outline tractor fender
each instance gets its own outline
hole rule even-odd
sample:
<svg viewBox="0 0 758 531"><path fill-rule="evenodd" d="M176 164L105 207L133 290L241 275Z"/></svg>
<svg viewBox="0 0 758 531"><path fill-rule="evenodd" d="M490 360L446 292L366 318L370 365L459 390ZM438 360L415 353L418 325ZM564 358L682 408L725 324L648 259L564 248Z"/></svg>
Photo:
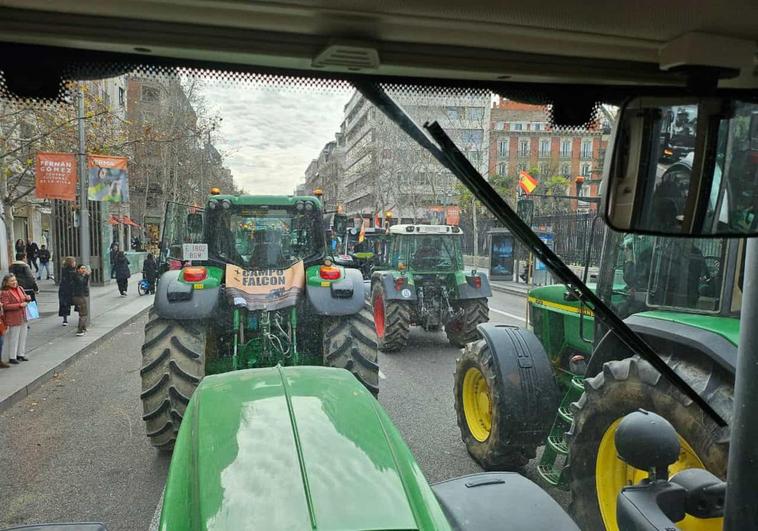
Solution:
<svg viewBox="0 0 758 531"><path fill-rule="evenodd" d="M487 274L481 272L477 272L472 275L470 272L464 274L464 282L457 286L458 294L458 299L472 299L490 297L492 296L492 292L489 280ZM476 288L467 281L465 277L477 277L481 279L481 288Z"/></svg>
<svg viewBox="0 0 758 531"><path fill-rule="evenodd" d="M416 289L412 286L408 285L399 291L395 289L395 277L391 271L377 271L372 274L371 284L372 286L376 283L381 283L384 290L384 299L387 300L413 301L417 301Z"/></svg>
<svg viewBox="0 0 758 531"><path fill-rule="evenodd" d="M514 444L535 442L544 440L548 435L561 399L559 388L553 374L553 370L546 352L536 335L530 331L516 326L482 323L477 328L490 349L495 371L497 375L507 422L511 427L509 443Z"/></svg>
<svg viewBox="0 0 758 531"><path fill-rule="evenodd" d="M317 314L334 316L343 315L353 315L360 311L364 303L364 287L362 273L358 269L344 268L345 276L341 279L331 283L329 287L306 285L307 298Z"/></svg>
<svg viewBox="0 0 758 531"><path fill-rule="evenodd" d="M196 289L190 284L178 281L181 270L170 270L162 274L157 284L154 302L154 308L159 317L166 319L185 320L197 320L211 317L216 311L219 299L220 287L200 289Z"/></svg>
<svg viewBox="0 0 758 531"><path fill-rule="evenodd" d="M672 354L683 355L709 360L734 377L737 347L722 336L713 332L684 324L633 314L624 321L665 359ZM601 371L604 363L625 359L635 354L619 340L613 332L609 330L598 343L587 365L586 376L593 376Z"/></svg>

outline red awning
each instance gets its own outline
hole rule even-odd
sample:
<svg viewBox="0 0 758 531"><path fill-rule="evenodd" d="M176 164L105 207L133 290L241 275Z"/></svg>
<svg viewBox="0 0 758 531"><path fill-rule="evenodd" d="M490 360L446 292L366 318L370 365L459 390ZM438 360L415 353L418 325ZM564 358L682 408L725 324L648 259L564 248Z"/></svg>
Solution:
<svg viewBox="0 0 758 531"><path fill-rule="evenodd" d="M133 221L128 215L124 215L123 217L122 215L122 223L136 227L140 227L140 225Z"/></svg>
<svg viewBox="0 0 758 531"><path fill-rule="evenodd" d="M110 215L110 220L109 218L108 223L112 225L116 225L122 223L121 219L119 219L119 217L115 215Z"/></svg>

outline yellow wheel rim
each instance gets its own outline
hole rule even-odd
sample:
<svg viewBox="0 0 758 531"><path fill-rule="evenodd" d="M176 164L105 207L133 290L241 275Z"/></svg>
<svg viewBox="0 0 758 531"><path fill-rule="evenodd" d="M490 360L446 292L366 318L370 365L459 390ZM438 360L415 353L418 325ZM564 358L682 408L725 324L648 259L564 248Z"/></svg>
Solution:
<svg viewBox="0 0 758 531"><path fill-rule="evenodd" d="M644 478L648 476L647 472L642 471L626 464L617 457L614 438L617 427L621 419L617 419L607 429L600 442L596 464L596 487L599 505L603 521L608 531L618 531L616 516L616 498L622 487L638 483ZM684 469L691 468L705 468L704 464L695 451L683 437L679 436L681 448L679 460L670 467L668 474L672 475ZM705 519L698 519L688 515L676 526L683 531L700 531L721 530L723 526L723 518Z"/></svg>
<svg viewBox="0 0 758 531"><path fill-rule="evenodd" d="M462 389L462 397L464 413L469 431L476 440L480 442L484 442L489 438L491 429L491 404L489 387L485 378L481 371L478 368L472 367L465 372Z"/></svg>

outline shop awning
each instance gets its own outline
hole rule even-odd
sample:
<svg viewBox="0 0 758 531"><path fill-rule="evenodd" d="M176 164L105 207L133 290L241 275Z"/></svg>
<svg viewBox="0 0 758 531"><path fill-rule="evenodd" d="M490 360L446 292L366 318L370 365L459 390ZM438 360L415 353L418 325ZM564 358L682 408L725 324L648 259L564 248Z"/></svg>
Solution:
<svg viewBox="0 0 758 531"><path fill-rule="evenodd" d="M123 215L122 218L122 223L136 227L140 227L140 225L135 222L127 215Z"/></svg>
<svg viewBox="0 0 758 531"><path fill-rule="evenodd" d="M116 225L122 223L121 219L118 216L114 215L110 215L108 222L111 225Z"/></svg>

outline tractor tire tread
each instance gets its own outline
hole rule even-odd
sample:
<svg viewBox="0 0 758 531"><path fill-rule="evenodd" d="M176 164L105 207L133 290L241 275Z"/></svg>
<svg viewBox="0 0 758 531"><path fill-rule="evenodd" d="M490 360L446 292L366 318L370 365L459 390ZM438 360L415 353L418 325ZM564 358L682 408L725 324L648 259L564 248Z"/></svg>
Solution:
<svg viewBox="0 0 758 531"><path fill-rule="evenodd" d="M324 325L323 342L323 353L324 365L329 366L343 368L351 372L374 396L378 396L379 386L379 372L377 343L374 328L368 324L372 322L370 317L371 312L365 305L358 314L326 318Z"/></svg>

